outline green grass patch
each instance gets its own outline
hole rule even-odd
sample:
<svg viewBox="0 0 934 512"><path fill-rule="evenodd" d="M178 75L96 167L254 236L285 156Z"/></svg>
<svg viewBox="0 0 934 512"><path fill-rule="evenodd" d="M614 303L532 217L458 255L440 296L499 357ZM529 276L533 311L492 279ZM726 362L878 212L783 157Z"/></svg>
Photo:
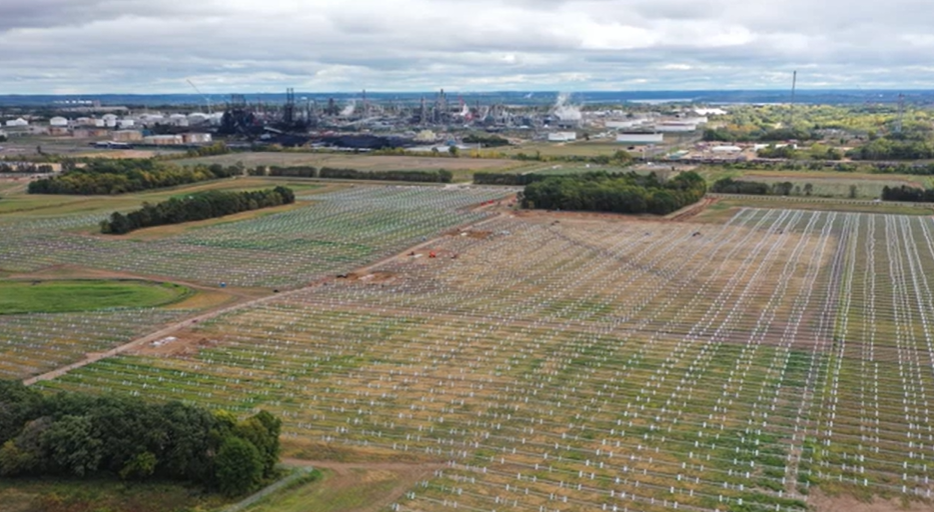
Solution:
<svg viewBox="0 0 934 512"><path fill-rule="evenodd" d="M169 283L160 283L126 280L57 280L55 281L0 281L0 314L47 313L76 312L115 308L132 308L161 306L173 303L188 297L193 291L185 287Z"/></svg>
<svg viewBox="0 0 934 512"><path fill-rule="evenodd" d="M196 512L216 510L228 502L218 495L206 493L195 488L173 483L130 483L111 480L79 481L47 479L0 479L0 510L7 512L90 512L94 511L121 512L168 512L181 511Z"/></svg>
<svg viewBox="0 0 934 512"><path fill-rule="evenodd" d="M265 498L254 506L247 509L248 512L303 512L312 510L318 512L336 512L359 509L375 502L386 496L400 481L393 473L382 471L370 471L362 469L351 469L354 483L349 485L343 481L338 485L329 485L339 478L330 470L321 471L315 470L300 484L291 486Z"/></svg>

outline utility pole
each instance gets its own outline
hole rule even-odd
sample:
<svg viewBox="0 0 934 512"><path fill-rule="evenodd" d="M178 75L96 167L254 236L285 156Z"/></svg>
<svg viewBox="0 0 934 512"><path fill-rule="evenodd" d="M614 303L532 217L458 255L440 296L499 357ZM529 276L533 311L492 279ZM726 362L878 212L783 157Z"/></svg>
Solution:
<svg viewBox="0 0 934 512"><path fill-rule="evenodd" d="M898 96L897 116L894 129L895 133L901 133L903 128L903 124L905 109L905 96L901 92Z"/></svg>
<svg viewBox="0 0 934 512"><path fill-rule="evenodd" d="M793 130L794 116L794 111L796 92L796 88L797 72L796 69L793 73L793 81L791 94L791 98L789 118L789 128Z"/></svg>

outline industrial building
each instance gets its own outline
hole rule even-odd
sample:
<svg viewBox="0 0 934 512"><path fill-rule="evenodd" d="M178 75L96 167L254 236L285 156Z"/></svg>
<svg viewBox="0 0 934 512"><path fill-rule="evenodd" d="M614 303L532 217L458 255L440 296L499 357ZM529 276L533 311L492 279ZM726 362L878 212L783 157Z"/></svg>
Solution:
<svg viewBox="0 0 934 512"><path fill-rule="evenodd" d="M553 142L567 142L574 141L578 138L576 132L554 132L548 134L548 141Z"/></svg>
<svg viewBox="0 0 934 512"><path fill-rule="evenodd" d="M152 136L144 137L142 141L145 144L150 145L163 146L182 145L184 142L181 135L154 135Z"/></svg>
<svg viewBox="0 0 934 512"><path fill-rule="evenodd" d="M111 133L109 129L89 127L91 128L77 128L72 131L72 136L75 138L79 138L83 139L88 138L101 138L109 136Z"/></svg>
<svg viewBox="0 0 934 512"><path fill-rule="evenodd" d="M645 119L631 119L633 120L613 121L609 120L605 122L605 127L608 129L625 130L634 128L643 125L648 121Z"/></svg>
<svg viewBox="0 0 934 512"><path fill-rule="evenodd" d="M739 153L743 151L741 147L733 145L719 145L711 148L711 152L718 154L730 154Z"/></svg>
<svg viewBox="0 0 934 512"><path fill-rule="evenodd" d="M184 144L209 144L213 141L211 133L186 133L182 135L182 139Z"/></svg>
<svg viewBox="0 0 934 512"><path fill-rule="evenodd" d="M113 132L112 136L112 140L116 142L138 142L143 140L143 136L142 132L135 130L119 130Z"/></svg>
<svg viewBox="0 0 934 512"><path fill-rule="evenodd" d="M664 137L662 133L633 132L635 133L621 133L617 135L616 142L619 143L632 145L653 144L659 144L663 143Z"/></svg>

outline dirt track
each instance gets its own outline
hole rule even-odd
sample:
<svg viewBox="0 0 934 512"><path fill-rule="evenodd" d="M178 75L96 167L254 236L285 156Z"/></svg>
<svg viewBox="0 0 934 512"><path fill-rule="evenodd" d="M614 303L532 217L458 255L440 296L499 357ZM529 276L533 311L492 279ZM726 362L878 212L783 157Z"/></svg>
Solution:
<svg viewBox="0 0 934 512"><path fill-rule="evenodd" d="M341 512L376 512L387 507L400 498L419 481L430 477L434 471L446 467L442 464L396 463L346 463L327 461L310 461L299 459L283 459L282 463L287 466L300 467L313 467L319 469L326 469L334 472L334 476L328 479L326 483L329 489L337 491L359 487L363 484L360 479L359 471L374 472L386 472L394 475L396 483L391 490L379 499L360 507Z"/></svg>

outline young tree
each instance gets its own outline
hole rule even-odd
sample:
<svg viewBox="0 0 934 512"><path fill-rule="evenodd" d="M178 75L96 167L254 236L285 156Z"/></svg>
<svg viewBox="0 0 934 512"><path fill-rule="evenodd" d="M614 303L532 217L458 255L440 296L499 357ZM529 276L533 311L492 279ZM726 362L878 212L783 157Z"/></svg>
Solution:
<svg viewBox="0 0 934 512"><path fill-rule="evenodd" d="M215 460L217 484L221 492L229 496L235 496L255 489L262 480L264 467L262 456L256 447L250 442L235 436L230 436L223 442Z"/></svg>

